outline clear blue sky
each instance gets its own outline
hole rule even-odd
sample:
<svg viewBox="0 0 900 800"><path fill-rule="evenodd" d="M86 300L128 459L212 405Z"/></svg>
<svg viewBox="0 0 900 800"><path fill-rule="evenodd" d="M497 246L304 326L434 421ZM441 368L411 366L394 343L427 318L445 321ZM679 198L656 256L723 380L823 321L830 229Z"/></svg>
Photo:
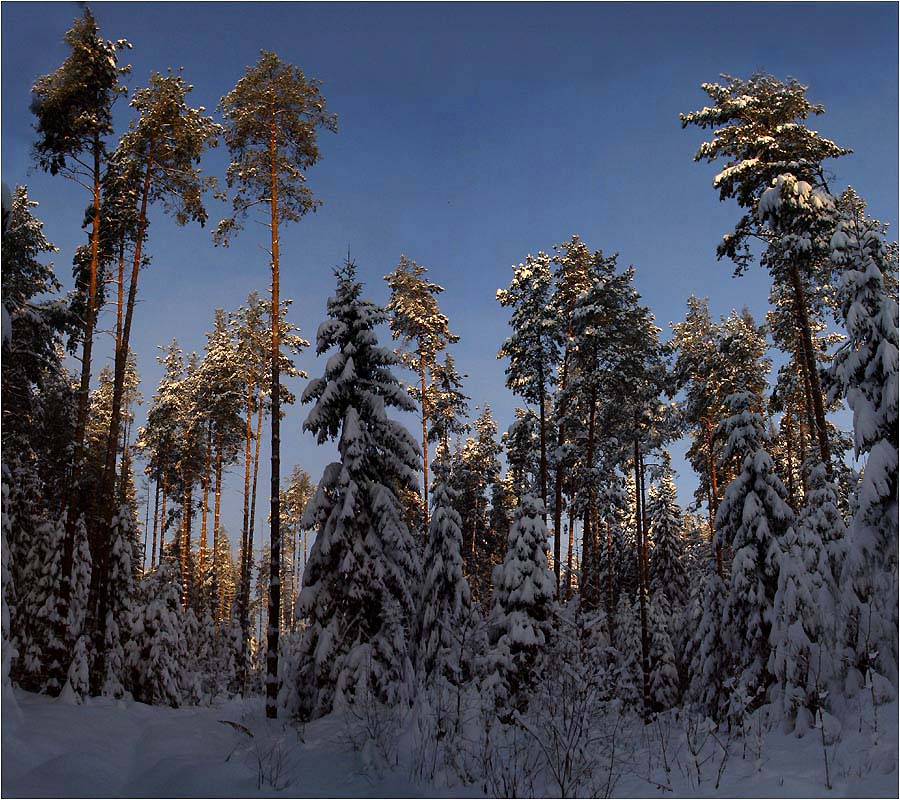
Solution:
<svg viewBox="0 0 900 800"><path fill-rule="evenodd" d="M668 339L670 321L682 319L689 294L708 295L715 315L746 305L761 320L765 312L769 281L761 268L733 280L731 264L715 262L715 245L739 213L733 205L720 203L710 182L717 169L691 162L702 132L681 130L677 114L705 104L700 84L726 73L745 77L757 69L800 79L828 112L814 123L823 134L856 151L832 165L836 188L853 183L877 218L896 222L898 179L898 7L896 3L488 4L97 3L92 7L105 37L131 40L132 87L144 85L151 70L183 67L195 102L212 109L265 47L322 81L329 108L339 115L339 135L322 135L323 161L308 172L310 187L325 203L317 213L283 230L283 296L295 299L293 319L313 339L334 281L330 270L351 250L373 299L387 301L383 278L403 253L430 268L430 277L447 288L440 301L461 341L454 351L474 405L489 402L503 430L511 421L515 400L505 388L496 352L507 333L506 316L493 297L509 281L511 264L578 233L593 248L619 252L622 265L635 264L637 285ZM185 350L201 350L216 307L235 309L252 289L267 289L267 258L259 246L264 230L250 226L229 250L213 248L209 229L179 228L155 211L148 246L153 264L143 272L133 340L148 401L160 376L155 348L176 336ZM58 272L69 285L71 253L84 236L78 226L88 197L66 181L31 171L29 94L34 78L57 67L67 53L62 36L80 11L75 3L2 3L2 175L7 184L27 183L49 237L59 246ZM317 447L300 429L307 409L289 407L282 431L284 473L301 463L317 481L333 450ZM233 538L240 530L240 479L231 476L224 497L224 523ZM680 498L689 501L694 480L675 448ZM224 176L226 153L221 147L203 161L208 173ZM300 360L312 376L324 369L311 348ZM268 460L262 468L260 502L266 509ZM209 200L210 221L224 217L225 206ZM121 131L129 115L124 102L119 109Z"/></svg>

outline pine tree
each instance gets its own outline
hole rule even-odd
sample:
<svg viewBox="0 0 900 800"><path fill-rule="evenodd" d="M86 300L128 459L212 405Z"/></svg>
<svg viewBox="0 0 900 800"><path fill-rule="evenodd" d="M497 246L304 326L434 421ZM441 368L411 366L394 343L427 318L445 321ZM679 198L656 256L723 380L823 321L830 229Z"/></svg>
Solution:
<svg viewBox="0 0 900 800"><path fill-rule="evenodd" d="M62 65L54 72L39 78L34 85L32 111L37 118L34 154L39 166L54 175L61 174L72 179L91 192L87 303L79 336L82 344L81 369L74 439L73 479L69 501L72 506L61 566L63 574L62 603L68 602L68 577L71 572L74 541L74 525L78 516L78 494L74 484L83 454L83 439L87 417L94 331L99 310L98 298L103 277L100 271L99 255L101 232L101 188L104 160L107 155L105 139L113 131L112 110L116 98L127 90L120 83L120 77L130 72L130 66L119 67L118 52L132 47L126 40L104 41L98 34L98 26L89 9L85 8L82 18L76 19L65 37L70 52Z"/></svg>
<svg viewBox="0 0 900 800"><path fill-rule="evenodd" d="M848 588L843 612L847 618L847 638L855 669L862 676L872 669L896 684L898 656L897 627L898 430L898 309L896 297L896 262L892 265L879 222L866 217L864 204L850 191L843 196L840 224L831 242L832 259L839 274L838 294L848 339L836 353L830 369L833 396L843 395L853 412L855 456L868 456L857 490L855 511L850 526L846 561L841 583Z"/></svg>
<svg viewBox="0 0 900 800"><path fill-rule="evenodd" d="M436 296L443 292L443 288L424 277L428 270L402 255L397 268L384 278L391 290L391 296L387 308L393 338L402 340L403 344L412 348L411 352L398 351L403 364L418 374L418 384L407 387L411 397L419 402L422 422L423 496L422 506L424 530L427 536L429 507L428 422L435 416L430 404L429 386L426 382L427 373L434 377L437 366L437 354L451 343L457 342L459 337L449 331L448 319L439 309Z"/></svg>
<svg viewBox="0 0 900 800"><path fill-rule="evenodd" d="M495 581L493 610L490 625L490 675L486 683L494 693L502 717L511 718L515 711L524 711L529 702L528 693L541 677L541 654L552 634L552 617L555 607L555 590L553 575L548 566L547 528L543 521L541 501L527 494L516 509L515 520L509 531L507 553L502 565L498 566Z"/></svg>
<svg viewBox="0 0 900 800"><path fill-rule="evenodd" d="M280 247L279 224L298 220L318 205L307 185L304 172L318 161L317 128L336 131L336 117L328 114L317 81L307 79L300 69L281 61L274 52L261 51L261 58L220 102L226 120L225 137L232 159L225 177L230 188L237 186L233 201L233 216L221 222L217 231L217 240L225 245L255 205L265 203L269 206L268 226L271 234L272 289L270 310L271 326L271 480L270 545L271 553L267 663L267 717L277 717L279 627L274 621L280 610L280 588L278 584L280 569L280 378L281 356L279 329L281 302L279 292Z"/></svg>
<svg viewBox="0 0 900 800"><path fill-rule="evenodd" d="M804 375L816 425L816 436L821 460L829 470L831 461L823 398L809 321L811 301L804 290L805 279L816 267L816 260L821 257L821 224L828 228L828 202L822 162L850 152L805 126L807 117L824 113L824 107L808 102L805 86L793 79L783 81L759 72L745 80L726 76L727 84L705 83L701 85L714 104L694 112L680 115L682 127L693 126L715 129L711 140L703 143L694 156L694 161L728 159L728 164L712 181L722 200L734 198L745 212L732 233L725 235L718 248L718 258L729 257L737 263L737 273L745 271L751 259L749 240L758 237L769 243L761 261L772 273L773 281L785 285L792 294L796 327L801 339ZM787 201L777 208L768 204L777 197ZM768 191L768 201L760 202Z"/></svg>
<svg viewBox="0 0 900 800"><path fill-rule="evenodd" d="M416 408L391 371L399 359L388 350L379 346L373 328L387 320L385 311L362 297L354 263L348 262L338 272L337 292L328 302L329 319L318 328L317 354L333 350L323 377L310 381L302 400L315 403L304 425L320 443L337 438L340 461L327 466L302 524L318 531L307 564L299 609L306 622L300 654L300 672L297 676L300 714L307 717L328 713L336 702L351 702L370 692L379 700L393 705L409 698L411 675L409 638L414 614L413 589L420 570L415 544L404 522L398 494L400 486L416 490L416 475L420 465L418 446L405 428L385 415L388 407L409 411Z"/></svg>
<svg viewBox="0 0 900 800"><path fill-rule="evenodd" d="M102 639L109 599L107 588L113 539L110 534L117 505L115 490L115 465L119 439L128 351L140 269L143 264L143 249L148 227L148 207L151 202L157 202L174 215L176 222L183 225L192 220L203 224L207 217L203 202L203 192L214 185L214 179L202 178L197 165L203 152L216 144L221 127L199 109L189 107L185 99L193 87L185 83L180 75L153 73L147 87L135 91L130 104L138 114L119 144L121 152L143 176L136 226L135 243L127 302L116 349L112 408L101 497L103 512L103 529L108 533L101 537L96 566L100 573L97 607L98 611L98 642Z"/></svg>

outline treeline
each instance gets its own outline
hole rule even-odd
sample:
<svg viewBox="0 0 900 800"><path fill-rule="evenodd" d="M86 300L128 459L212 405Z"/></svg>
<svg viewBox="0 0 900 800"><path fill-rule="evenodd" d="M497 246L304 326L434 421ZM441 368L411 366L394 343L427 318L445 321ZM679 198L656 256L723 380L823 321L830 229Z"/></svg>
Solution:
<svg viewBox="0 0 900 800"><path fill-rule="evenodd" d="M156 76L131 101L141 115L110 153L100 121L66 151L51 131L49 89L60 86L80 47L105 54L108 102L118 93L117 46L99 40L89 11L69 35L74 51L61 72L36 84L39 153L58 153L46 168L76 172L94 162L94 213L85 220L92 244L76 257L78 288L65 302L41 256L52 249L20 188L4 236L4 467L5 600L12 611L13 677L24 686L52 692L123 694L174 704L265 685L269 716L281 708L306 719L348 707L368 725L414 706L433 768L440 756L467 781L497 774L491 748L516 748L537 730L552 732L583 760L597 759L597 728L624 709L649 719L672 708L690 709L739 730L748 716L765 707L797 732L822 727L865 687L876 705L897 692L897 251L854 190L832 193L823 163L849 152L807 127L808 116L824 111L806 99L806 86L760 74L704 86L711 105L681 118L711 132L694 159L725 163L713 182L722 200L736 201L741 216L717 249L743 272L755 260L771 274L770 310L764 322L741 310L718 318L694 295L666 343L634 285L634 269L575 237L518 263L497 301L510 312L510 334L500 349L508 386L524 403L502 438L486 404L474 420L450 348L457 341L426 268L404 257L385 279L391 296L385 308L365 299L352 261L339 268L315 350L328 361L300 398L310 409L303 428L339 451L316 485L301 470L280 490L280 408L295 401L279 381L304 343L278 294L279 227L316 207L302 171L317 161L316 130L335 128L315 83L267 52L223 100L224 128L183 104L188 89L179 76ZM137 277L145 259L146 203L159 199L182 222L205 219L197 158L220 132L232 152L233 217L218 226L221 243L258 207L271 231L272 300L254 295L234 314L218 310L203 357L170 346L144 429L131 431L139 381L127 356ZM64 345L80 351L84 368L108 276L123 273L123 252L131 255L132 281L119 277L116 369L91 394L64 369ZM249 624L260 438L265 415L273 438L267 565L257 570L257 598L266 603L265 669ZM223 472L243 465L243 520L236 566L218 514ZM131 442L143 452L155 490L149 554L141 551L131 463ZM698 488L688 510L678 507L668 446L687 435ZM853 414L853 432L840 431L827 416L846 402ZM388 414L391 408L417 415L416 436ZM770 384L770 341L785 357ZM378 343L382 324L390 327L397 351Z"/></svg>

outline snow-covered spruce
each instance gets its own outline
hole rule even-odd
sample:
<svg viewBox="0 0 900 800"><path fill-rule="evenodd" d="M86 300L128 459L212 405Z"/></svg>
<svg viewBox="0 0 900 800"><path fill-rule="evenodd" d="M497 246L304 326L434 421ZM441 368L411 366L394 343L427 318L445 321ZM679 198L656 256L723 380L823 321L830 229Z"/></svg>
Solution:
<svg viewBox="0 0 900 800"><path fill-rule="evenodd" d="M197 696L197 681L187 629L187 620L182 610L182 593L180 575L176 564L166 557L161 565L142 582L142 595L135 608L130 638L126 648L126 664L129 675L129 684L136 699L146 703L177 707Z"/></svg>
<svg viewBox="0 0 900 800"><path fill-rule="evenodd" d="M457 685L471 678L471 664L467 664L460 637L472 613L471 592L463 570L461 517L454 507L456 492L448 485L445 466L439 461L436 468L437 478L432 494L432 511L424 560L424 579L420 590L418 603L417 668L425 680L435 673Z"/></svg>
<svg viewBox="0 0 900 800"><path fill-rule="evenodd" d="M306 624L299 660L297 707L288 710L308 718L327 714L335 704L370 693L387 704L404 703L412 693L412 667L409 640L415 612L412 592L420 572L419 558L398 497L401 487L417 491L417 475L420 465L419 448L407 429L386 415L387 406L412 412L415 406L391 370L399 361L392 352L378 345L374 328L386 320L385 310L362 298L354 264L348 262L337 273L337 290L327 303L329 319L318 328L317 354L335 350L327 362L324 376L310 381L302 400L315 403L304 425L321 442L337 438L340 461L328 465L301 524L317 531L304 576L298 611Z"/></svg>
<svg viewBox="0 0 900 800"><path fill-rule="evenodd" d="M691 627L694 632L688 645L691 680L688 697L707 715L716 720L721 720L725 713L728 701L726 686L728 681L729 663L723 620L727 590L715 567L715 563L711 561L707 565L705 575L697 587L691 605Z"/></svg>
<svg viewBox="0 0 900 800"><path fill-rule="evenodd" d="M890 259L879 224L865 216L863 202L849 192L842 199L843 214L831 242L832 259L839 274L839 297L848 339L836 353L829 370L833 393L843 395L853 412L854 442L857 457L866 456L865 468L857 489L856 508L851 522L842 585L847 588L843 612L847 622L846 635L852 669L850 692L863 681L871 669L897 685L898 632L898 304L885 284Z"/></svg>
<svg viewBox="0 0 900 800"><path fill-rule="evenodd" d="M488 675L485 685L493 691L498 709L505 715L527 708L529 691L541 675L541 651L551 638L555 588L553 576L548 567L547 552L547 528L542 518L543 506L539 500L526 494L515 511L515 520L509 530L507 553L503 563L496 568L494 579L494 603L489 633Z"/></svg>
<svg viewBox="0 0 900 800"><path fill-rule="evenodd" d="M733 459L740 464L740 471L728 485L715 519L717 542L734 553L729 590L726 600L722 620L725 649L732 663L736 689L752 703L761 702L773 678L768 666L773 607L778 586L779 548L794 521L794 515L786 501L786 489L775 473L773 461L764 448L770 440L762 416L758 409L759 398L748 392L738 392L728 397L730 415L720 426L719 434L727 440L721 458Z"/></svg>

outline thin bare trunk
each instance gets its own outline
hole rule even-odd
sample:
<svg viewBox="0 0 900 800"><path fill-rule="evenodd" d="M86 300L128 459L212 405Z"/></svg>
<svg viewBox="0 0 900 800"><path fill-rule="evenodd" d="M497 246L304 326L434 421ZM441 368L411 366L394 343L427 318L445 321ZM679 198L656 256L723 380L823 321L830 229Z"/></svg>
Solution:
<svg viewBox="0 0 900 800"><path fill-rule="evenodd" d="M271 245L272 267L271 314L271 471L270 536L270 570L267 643L266 716L273 719L277 717L279 625L274 621L280 612L280 555L281 547L280 524L280 364L279 331L280 302L279 291L278 186L276 156L276 123L275 102L273 97L270 107L270 123L269 154L271 197Z"/></svg>
<svg viewBox="0 0 900 800"><path fill-rule="evenodd" d="M191 543L192 489L192 480L190 475L186 475L183 501L180 557L182 584L183 593L182 598L183 609L187 610L189 598L188 593L189 578L188 563L188 555L190 551Z"/></svg>
<svg viewBox="0 0 900 800"><path fill-rule="evenodd" d="M423 508L424 530L423 543L427 544L429 524L429 478L427 426L426 375L426 368L424 352L420 351L420 361L419 365L421 389L422 435L423 469Z"/></svg>
<svg viewBox="0 0 900 800"><path fill-rule="evenodd" d="M162 488L162 505L160 519L159 555L158 562L160 566L163 564L164 552L165 535L167 524L166 514L167 496L167 486L168 480L167 467L164 465L162 469L162 475L163 479Z"/></svg>
<svg viewBox="0 0 900 800"><path fill-rule="evenodd" d="M647 588L645 580L644 559L644 514L642 506L642 475L640 451L637 439L635 439L634 446L636 548L641 634L641 654L643 701L643 709L645 722L649 721L650 707L650 684L649 641L647 603Z"/></svg>
<svg viewBox="0 0 900 800"><path fill-rule="evenodd" d="M207 524L209 507L208 500L211 481L212 459L212 448L211 444L212 432L212 423L210 422L207 427L205 459L205 469L202 489L203 494L201 530L201 535L199 553L199 571L201 586L205 581L205 559L207 543Z"/></svg>
<svg viewBox="0 0 900 800"><path fill-rule="evenodd" d="M156 481L154 515L153 535L151 553L151 571L156 567L156 557L158 530L159 521L160 493L161 488L160 483L160 474L157 470Z"/></svg>
<svg viewBox="0 0 900 800"><path fill-rule="evenodd" d="M220 598L219 575L219 554L220 520L222 477L222 435L217 426L216 437L215 482L213 529L212 581L214 602L216 603L218 620L220 623L224 618L224 597Z"/></svg>
<svg viewBox="0 0 900 800"><path fill-rule="evenodd" d="M562 464L557 464L555 479L554 539L554 567L557 595L558 599L560 595L560 568L561 552L560 535L562 516L562 494L564 475ZM565 433L563 419L565 412L565 408L561 403L558 424L557 449L562 448L565 443ZM567 387L567 367L569 355L569 346L567 342L562 366L560 388L563 393Z"/></svg>

